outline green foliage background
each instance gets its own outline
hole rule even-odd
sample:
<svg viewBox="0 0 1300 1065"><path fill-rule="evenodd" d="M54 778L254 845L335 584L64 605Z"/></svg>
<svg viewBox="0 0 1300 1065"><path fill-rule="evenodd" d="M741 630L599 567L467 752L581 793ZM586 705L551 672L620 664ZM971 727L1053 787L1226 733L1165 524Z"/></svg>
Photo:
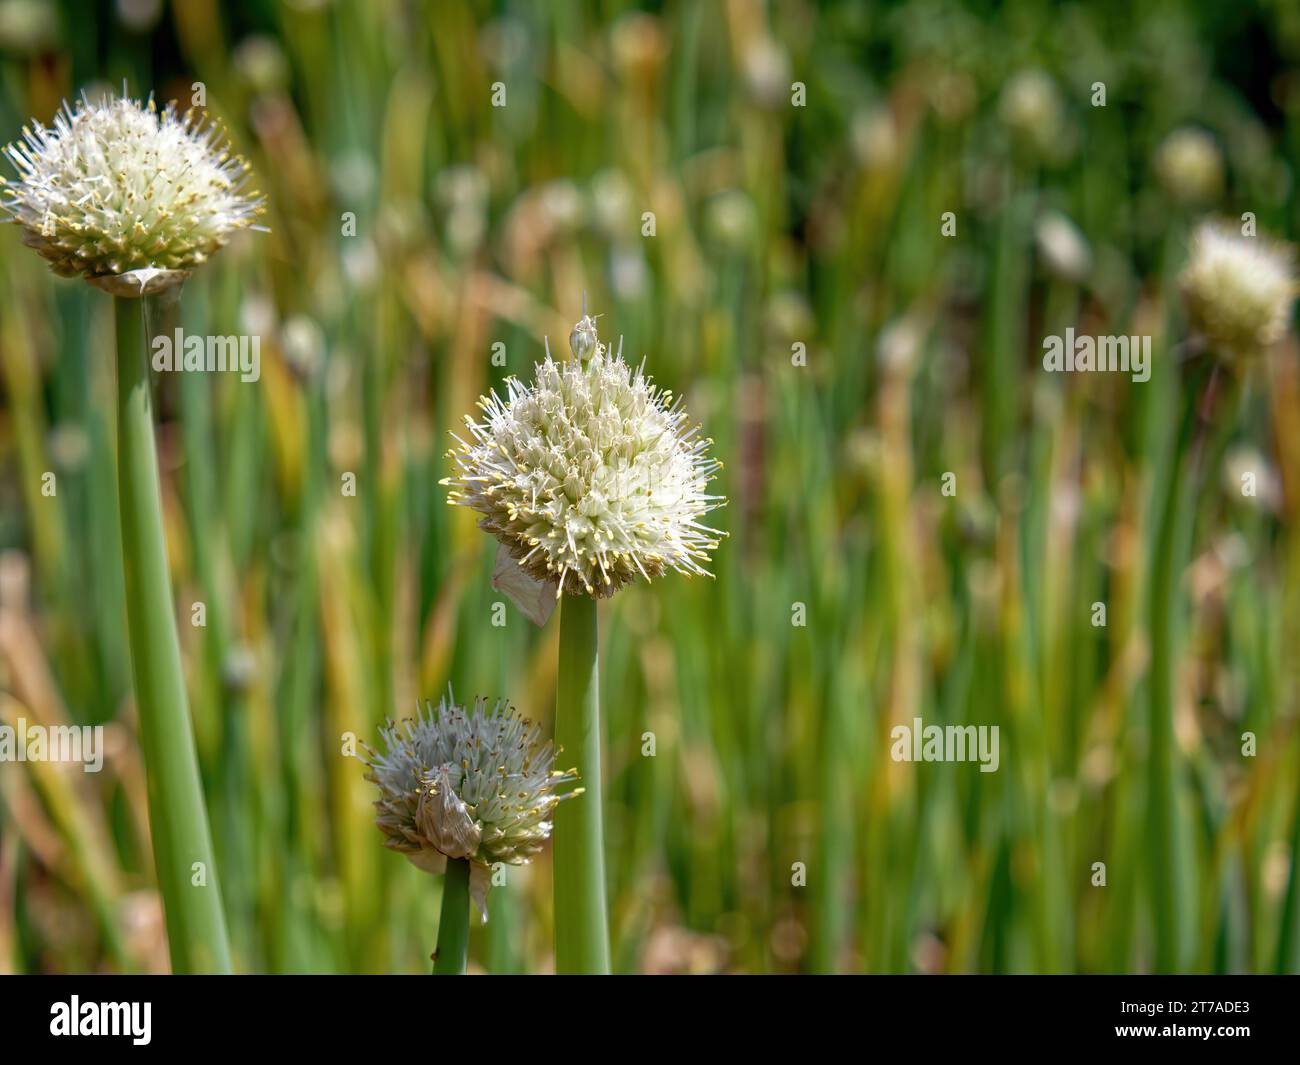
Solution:
<svg viewBox="0 0 1300 1065"><path fill-rule="evenodd" d="M556 626L536 630L513 608L493 627L492 541L444 501L446 435L506 373L527 376L547 334L561 351L585 292L602 325L704 424L726 466L715 582L673 578L627 589L602 606L608 861L615 968L624 971L1141 971L1151 968L1159 879L1149 834L1148 625L1155 510L1176 427L1184 321L1176 292L1189 226L1204 214L1255 213L1261 231L1295 238L1300 137L1300 10L1290 3L696 3L438 3L330 0L0 2L0 141L89 86L189 102L198 82L267 196L269 234L245 234L186 285L186 332L262 336L260 382L181 374L156 377L168 539L199 748L238 971L426 972L442 887L381 846L360 764L340 753L345 732L374 741L377 724L445 691L504 696L548 722L555 692ZM98 776L46 763L0 764L0 971L165 970L131 694L116 513L110 300L84 284L57 280L6 226L0 242L0 718L107 725L109 760ZM1178 968L1196 971L1297 971L1300 361L1291 337L1252 367L1196 506L1191 565L1178 583L1174 770ZM550 868L545 856L492 893L492 921L471 935L471 966L501 973L550 967ZM1043 373L1041 337L1065 330L1153 336L1152 380ZM891 762L889 728L914 720L1000 726L1001 768ZM1198 204L1179 203L1157 173L1158 145L1187 124L1210 132L1225 160L1223 185ZM1091 248L1086 269L1054 272L1037 235L1048 211L1071 217ZM1054 103L1040 124L1016 127L1007 89L1028 71L1045 72ZM1242 498L1238 471L1257 473L1259 496Z"/></svg>

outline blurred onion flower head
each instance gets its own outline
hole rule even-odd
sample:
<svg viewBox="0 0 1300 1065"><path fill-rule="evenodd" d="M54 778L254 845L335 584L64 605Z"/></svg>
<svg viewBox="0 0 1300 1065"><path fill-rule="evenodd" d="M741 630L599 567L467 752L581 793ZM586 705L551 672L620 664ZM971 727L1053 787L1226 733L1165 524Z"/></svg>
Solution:
<svg viewBox="0 0 1300 1065"><path fill-rule="evenodd" d="M540 208L544 219L552 234L565 235L571 232L583 223L585 205L580 191L573 182L563 179L557 179L547 183L538 190Z"/></svg>
<svg viewBox="0 0 1300 1065"><path fill-rule="evenodd" d="M590 188L591 211L597 225L606 238L616 240L627 236L632 228L631 221L636 216L633 204L633 188L623 172L615 169L607 169L594 176Z"/></svg>
<svg viewBox="0 0 1300 1065"><path fill-rule="evenodd" d="M233 65L247 87L255 94L264 95L283 91L290 82L290 73L287 59L278 41L272 36L265 34L254 34L244 39L233 51L231 57Z"/></svg>
<svg viewBox="0 0 1300 1065"><path fill-rule="evenodd" d="M435 709L429 703L413 717L380 729L385 750L381 753L363 745L368 779L379 787L377 827L385 834L385 845L406 855L415 866L432 873L444 873L447 857L471 861L471 890L483 920L487 918L486 897L495 863L527 864L540 850L552 831L551 813L556 803L583 793L580 787L559 794L556 789L577 780L576 771L553 771L555 750L550 741L540 743L540 726L519 716L512 706L499 700L490 711L485 698L479 698L469 711L448 695Z"/></svg>
<svg viewBox="0 0 1300 1065"><path fill-rule="evenodd" d="M706 455L711 440L699 437L700 427L686 428L687 415L680 399L661 389L599 341L595 319L585 315L570 335L574 358L558 363L547 353L530 386L509 377L504 400L494 392L478 401L486 416L480 423L467 416L469 442L453 434L459 446L448 452L459 472L441 482L452 487L448 501L481 513L480 528L492 533L529 577L563 593L605 598L639 575L649 581L670 569L689 574L709 575L704 566L722 534L698 521L723 501L705 490L721 464Z"/></svg>
<svg viewBox="0 0 1300 1065"><path fill-rule="evenodd" d="M231 154L219 129L191 110L178 117L172 104L160 112L151 97L146 103L123 97L94 102L83 96L74 109L65 103L50 129L39 123L24 128L22 140L8 145L3 152L18 170L18 181L1 179L0 203L24 229L23 241L48 260L57 275L83 277L117 295L139 295L183 281L188 272L225 244L234 232L251 226L264 208L259 194L245 190L249 175L246 161Z"/></svg>
<svg viewBox="0 0 1300 1065"><path fill-rule="evenodd" d="M728 251L741 252L749 247L757 226L756 213L753 202L746 193L738 189L726 189L711 197L706 206L706 226L710 236Z"/></svg>
<svg viewBox="0 0 1300 1065"><path fill-rule="evenodd" d="M1224 179L1222 157L1214 138L1206 131L1191 126L1173 131L1158 148L1155 160L1155 167L1161 183L1172 198L1178 202L1187 205L1211 203L1221 195Z"/></svg>
<svg viewBox="0 0 1300 1065"><path fill-rule="evenodd" d="M59 16L55 6L41 0L0 0L0 50L9 51L22 55L34 55L56 46L59 36Z"/></svg>
<svg viewBox="0 0 1300 1065"><path fill-rule="evenodd" d="M742 59L744 78L750 94L759 106L773 110L784 102L787 93L791 92L791 81L789 60L784 50L777 42L767 35L759 35L744 47Z"/></svg>
<svg viewBox="0 0 1300 1065"><path fill-rule="evenodd" d="M1060 280L1076 283L1082 282L1091 270L1091 253L1087 240L1069 217L1058 211L1049 209L1040 214L1035 226L1035 243L1042 260L1049 271Z"/></svg>
<svg viewBox="0 0 1300 1065"><path fill-rule="evenodd" d="M868 170L885 169L897 164L899 153L899 133L893 114L887 106L878 105L858 110L852 118L850 128L850 140L856 160Z"/></svg>
<svg viewBox="0 0 1300 1065"><path fill-rule="evenodd" d="M473 251L482 241L486 233L489 190L487 177L478 167L466 164L447 168L439 174L436 185L436 197L446 212L445 232L447 241L454 253L464 255Z"/></svg>
<svg viewBox="0 0 1300 1065"><path fill-rule="evenodd" d="M1193 234L1189 260L1179 280L1193 327L1217 350L1243 357L1253 355L1277 342L1287 330L1296 291L1293 247L1262 237L1244 237L1234 225L1203 221Z"/></svg>
<svg viewBox="0 0 1300 1065"><path fill-rule="evenodd" d="M1042 70L1030 69L1018 73L1005 84L999 102L999 113L1003 121L1015 134L1028 140L1040 151L1047 151L1063 134L1064 115L1059 93L1053 79Z"/></svg>

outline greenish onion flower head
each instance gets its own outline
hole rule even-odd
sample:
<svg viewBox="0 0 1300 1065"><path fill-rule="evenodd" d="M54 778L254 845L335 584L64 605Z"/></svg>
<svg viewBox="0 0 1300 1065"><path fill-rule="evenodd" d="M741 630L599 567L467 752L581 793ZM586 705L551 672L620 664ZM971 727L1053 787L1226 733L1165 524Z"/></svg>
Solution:
<svg viewBox="0 0 1300 1065"><path fill-rule="evenodd" d="M481 513L480 528L493 534L528 576L562 594L607 597L638 576L651 580L669 570L711 576L705 566L723 533L700 523L702 517L725 501L706 489L721 464L706 455L712 440L700 436L700 426L689 427L681 399L658 387L599 341L595 319L584 314L569 336L574 358L556 363L548 351L530 386L509 377L504 399L493 392L478 402L486 417L479 423L467 416L469 441L452 434L459 446L448 453L459 471L440 483L453 487L448 501Z"/></svg>
<svg viewBox="0 0 1300 1065"><path fill-rule="evenodd" d="M171 103L160 112L151 96L145 103L124 97L92 102L83 95L74 109L65 103L49 129L38 122L24 128L22 140L7 145L2 152L18 170L18 180L0 179L0 205L24 228L23 241L46 259L56 274L86 279L116 295L137 296L177 284L241 229L251 227L264 209L260 195L245 188L250 176L246 160L231 154L220 128L190 110L179 116Z"/></svg>
<svg viewBox="0 0 1300 1065"><path fill-rule="evenodd" d="M1055 156L1062 148L1066 140L1063 104L1056 84L1050 75L1040 69L1027 69L1016 74L1005 83L1000 98L998 108L1001 119L1016 139L1030 146L1041 156Z"/></svg>
<svg viewBox="0 0 1300 1065"><path fill-rule="evenodd" d="M471 861L471 892L484 922L487 918L486 899L494 864L527 864L552 834L551 810L561 801L581 794L584 789L559 790L579 779L575 770L554 770L555 749L550 741L542 742L540 725L523 718L504 700L489 710L486 698L478 698L471 709L458 705L449 694L435 709L428 702L415 716L396 723L390 721L380 730L384 751L378 752L363 744L368 779L380 788L377 823L387 846L406 855L418 867L433 874L445 872L447 857Z"/></svg>
<svg viewBox="0 0 1300 1065"><path fill-rule="evenodd" d="M1294 247L1260 236L1245 236L1233 225L1203 221L1193 234L1188 262L1179 280L1193 327L1219 353L1246 359L1272 346L1286 333L1296 292Z"/></svg>
<svg viewBox="0 0 1300 1065"><path fill-rule="evenodd" d="M1175 201L1185 205L1208 204L1218 199L1222 193L1224 181L1224 168L1222 156L1214 137L1206 131L1195 127L1185 127L1173 131L1160 145L1155 158L1156 172L1164 188Z"/></svg>

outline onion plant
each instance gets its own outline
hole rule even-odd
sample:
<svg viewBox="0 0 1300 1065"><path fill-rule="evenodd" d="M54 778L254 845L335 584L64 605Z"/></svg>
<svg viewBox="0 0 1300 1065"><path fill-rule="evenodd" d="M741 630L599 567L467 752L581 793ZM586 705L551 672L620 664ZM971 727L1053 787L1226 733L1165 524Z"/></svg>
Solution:
<svg viewBox="0 0 1300 1065"><path fill-rule="evenodd" d="M458 468L448 500L481 513L480 527L499 538L507 589L543 587L561 602L555 732L558 745L589 786L585 800L557 812L554 853L556 965L560 973L605 973L610 969L601 800L601 738L597 602L639 577L649 581L671 570L701 576L721 534L699 520L722 501L706 489L721 464L707 456L711 441L689 426L681 399L652 384L641 369L634 369L599 340L596 320L585 312L570 334L572 358L558 363L547 353L530 386L510 377L504 399L494 392L480 401L484 420L466 419L470 441L459 439L451 455ZM529 593L515 599L532 612L536 599Z"/></svg>
<svg viewBox="0 0 1300 1065"><path fill-rule="evenodd" d="M219 130L191 111L179 116L172 105L160 111L154 103L116 97L94 103L84 96L75 107L65 104L49 129L36 121L4 153L18 170L18 180L4 182L3 206L23 228L23 239L63 277L80 277L113 296L117 362L117 445L119 501L128 626L141 740L147 769L149 815L156 871L163 903L174 972L225 972L231 969L227 935L184 678L164 533L148 360L157 324L175 308L183 281L237 230L251 226L263 207L256 193L246 191L247 164L227 150Z"/></svg>

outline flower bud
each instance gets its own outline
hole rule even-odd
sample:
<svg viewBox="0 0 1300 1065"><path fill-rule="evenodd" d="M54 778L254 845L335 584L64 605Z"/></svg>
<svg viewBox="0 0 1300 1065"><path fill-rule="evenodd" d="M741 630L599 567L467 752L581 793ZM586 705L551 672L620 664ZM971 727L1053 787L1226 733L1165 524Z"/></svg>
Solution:
<svg viewBox="0 0 1300 1065"><path fill-rule="evenodd" d="M580 361L585 361L594 354L598 345L598 335L595 321L591 316L585 315L573 328L570 335L570 346L575 357Z"/></svg>

